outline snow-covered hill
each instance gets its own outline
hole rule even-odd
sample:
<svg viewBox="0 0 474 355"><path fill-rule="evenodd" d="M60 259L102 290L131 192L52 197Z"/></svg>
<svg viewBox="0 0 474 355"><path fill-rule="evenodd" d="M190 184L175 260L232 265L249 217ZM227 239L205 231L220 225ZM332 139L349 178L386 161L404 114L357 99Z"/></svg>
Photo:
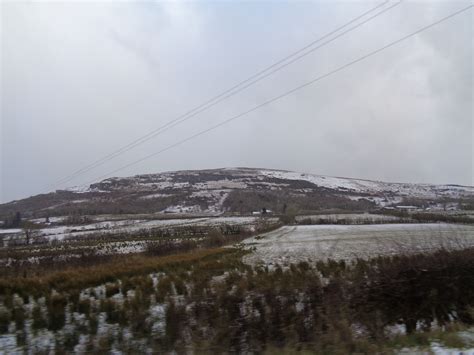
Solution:
<svg viewBox="0 0 474 355"><path fill-rule="evenodd" d="M470 186L450 185L419 184L407 183L389 183L385 182L359 179L335 177L297 173L283 171L261 170L260 173L264 175L283 179L296 180L304 180L312 183L318 186L343 191L349 191L355 193L378 194L382 195L387 194L396 194L400 196L407 196L415 198L422 198L431 199L443 197L449 197L456 198L474 196L474 187Z"/></svg>
<svg viewBox="0 0 474 355"><path fill-rule="evenodd" d="M73 188L0 205L0 216L18 210L35 216L62 215L76 212L85 214L108 213L150 213L154 212L197 213L250 212L264 207L279 212L292 205L303 210L342 209L351 210L366 210L386 206L394 206L398 204L416 204L420 206L436 208L440 206L454 208L461 202L474 200L474 187L465 186L397 183L315 175L278 170L245 168L224 168L209 170L181 171L123 177L109 178L81 189Z"/></svg>

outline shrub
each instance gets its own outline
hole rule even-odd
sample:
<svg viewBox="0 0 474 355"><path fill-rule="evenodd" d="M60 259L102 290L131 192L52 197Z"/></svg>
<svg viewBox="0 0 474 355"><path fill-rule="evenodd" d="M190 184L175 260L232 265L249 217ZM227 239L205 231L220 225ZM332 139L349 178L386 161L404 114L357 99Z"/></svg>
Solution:
<svg viewBox="0 0 474 355"><path fill-rule="evenodd" d="M89 326L89 332L92 336L93 335L97 334L98 326L98 320L96 314L91 314L88 320Z"/></svg>
<svg viewBox="0 0 474 355"><path fill-rule="evenodd" d="M91 303L89 299L82 299L84 300L80 300L77 304L77 311L80 313L84 314L88 317L90 313L91 307Z"/></svg>
<svg viewBox="0 0 474 355"><path fill-rule="evenodd" d="M168 306L166 310L166 320L165 345L167 349L173 349L178 339L180 339L181 328L185 313L182 307L177 306L171 301Z"/></svg>
<svg viewBox="0 0 474 355"><path fill-rule="evenodd" d="M156 298L158 302L162 302L164 301L166 296L172 293L172 279L168 276L163 276L159 281L157 287Z"/></svg>
<svg viewBox="0 0 474 355"><path fill-rule="evenodd" d="M10 321L11 314L6 308L2 307L0 307L0 333L5 333L9 330L8 329Z"/></svg>
<svg viewBox="0 0 474 355"><path fill-rule="evenodd" d="M12 317L15 322L17 332L19 330L23 330L24 326L25 318L25 313L24 309L22 305L17 305L17 306L13 308Z"/></svg>
<svg viewBox="0 0 474 355"><path fill-rule="evenodd" d="M33 323L32 325L33 329L37 330L39 329L46 328L48 325L41 308L38 304L33 307L32 313Z"/></svg>
<svg viewBox="0 0 474 355"><path fill-rule="evenodd" d="M106 284L105 290L105 294L107 298L108 298L120 292L120 286L116 283L114 284Z"/></svg>
<svg viewBox="0 0 474 355"><path fill-rule="evenodd" d="M120 312L119 307L116 303L116 302L110 299L105 299L107 300L101 300L100 305L100 312L105 312L107 316L107 322L112 324L117 323L121 320L121 316Z"/></svg>
<svg viewBox="0 0 474 355"><path fill-rule="evenodd" d="M49 321L48 319L48 329L55 331L63 328L65 321L65 308L67 305L67 300L65 296L61 294L55 294L50 297L47 303Z"/></svg>
<svg viewBox="0 0 474 355"><path fill-rule="evenodd" d="M295 215L293 214L284 214L279 217L280 222L284 224L285 225L291 225L295 223L296 223ZM308 220L311 222L311 219ZM309 224L311 224L310 222Z"/></svg>

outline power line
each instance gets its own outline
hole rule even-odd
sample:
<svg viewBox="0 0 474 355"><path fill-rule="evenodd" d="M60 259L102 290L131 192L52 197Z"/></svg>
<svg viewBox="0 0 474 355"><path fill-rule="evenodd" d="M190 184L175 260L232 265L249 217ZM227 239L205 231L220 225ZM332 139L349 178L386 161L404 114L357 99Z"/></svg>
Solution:
<svg viewBox="0 0 474 355"><path fill-rule="evenodd" d="M151 139L173 127L187 120L229 98L278 71L316 50L338 38L344 34L358 27L396 6L400 4L401 1L377 14L345 32L291 61L279 67L266 75L251 82L244 87L236 91L232 92L233 90L257 77L294 56L302 52L316 43L326 38L352 23L358 20L371 12L384 5L389 1L383 3L362 14L345 24L309 44L248 78L201 105L158 128L141 137L116 151L77 171L67 177L60 180L57 184L63 184L82 174L87 172L118 156Z"/></svg>
<svg viewBox="0 0 474 355"><path fill-rule="evenodd" d="M402 2L402 0L370 17L362 22L352 27L320 45L305 52L309 48L334 34L353 23L357 21L388 3L388 0L383 3L376 6L351 20L345 24L315 40L303 47L269 66L235 85L209 100L180 116L155 129L147 134L139 138L111 153L88 165L59 180L55 185L63 184L87 172L151 139L173 127L195 116L242 91L291 64L310 54L320 48L330 43L340 37L352 31L398 5ZM286 63L290 58L294 58Z"/></svg>
<svg viewBox="0 0 474 355"><path fill-rule="evenodd" d="M190 136L159 151L155 152L112 171L97 178L87 183L86 185L92 184L94 182L122 170L137 164L191 140L206 133L244 116L263 107L294 93L319 81L364 60L402 42L453 17L458 15L474 7L474 5L470 5L438 20L390 43L366 54L335 69L313 79L286 92L264 102L250 109L199 132Z"/></svg>

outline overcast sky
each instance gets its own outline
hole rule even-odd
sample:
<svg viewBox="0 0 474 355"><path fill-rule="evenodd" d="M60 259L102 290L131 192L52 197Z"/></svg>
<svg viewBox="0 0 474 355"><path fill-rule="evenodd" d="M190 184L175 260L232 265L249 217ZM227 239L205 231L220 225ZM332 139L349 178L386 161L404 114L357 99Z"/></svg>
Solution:
<svg viewBox="0 0 474 355"><path fill-rule="evenodd" d="M55 182L169 121L382 2L283 1L207 2L29 2L7 1L1 4L1 201L5 202L61 187ZM473 185L473 9L276 102L197 138L114 174L120 176L176 170L243 166L281 169L328 175L406 182L452 183ZM400 5L224 102L67 184L80 185L194 134L403 36L469 4L455 1L405 1Z"/></svg>

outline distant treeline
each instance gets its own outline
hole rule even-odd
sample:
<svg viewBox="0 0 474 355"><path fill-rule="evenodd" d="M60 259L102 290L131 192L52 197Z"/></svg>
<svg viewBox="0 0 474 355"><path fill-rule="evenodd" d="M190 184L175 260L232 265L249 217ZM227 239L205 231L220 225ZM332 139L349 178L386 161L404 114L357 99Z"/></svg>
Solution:
<svg viewBox="0 0 474 355"><path fill-rule="evenodd" d="M324 217L309 217L296 220L295 223L299 225L358 225L381 224L406 223L413 223L414 221L409 218L391 218L389 219L364 217L361 214L361 217L336 218Z"/></svg>
<svg viewBox="0 0 474 355"><path fill-rule="evenodd" d="M464 215L451 215L447 214L429 213L414 213L410 215L414 220L422 222L436 222L457 223L470 224L474 224L474 218Z"/></svg>
<svg viewBox="0 0 474 355"><path fill-rule="evenodd" d="M412 213L407 211L387 210L380 210L373 213L379 213L385 215L395 216L404 219L410 219L416 222L436 222L455 223L470 224L474 224L474 214L472 217L467 215L456 215L445 213L416 212Z"/></svg>
<svg viewBox="0 0 474 355"><path fill-rule="evenodd" d="M4 218L3 222L0 226L0 227L5 228L17 228L21 227L22 223L22 219L21 214L20 212L14 212L16 213L11 213L5 218Z"/></svg>

